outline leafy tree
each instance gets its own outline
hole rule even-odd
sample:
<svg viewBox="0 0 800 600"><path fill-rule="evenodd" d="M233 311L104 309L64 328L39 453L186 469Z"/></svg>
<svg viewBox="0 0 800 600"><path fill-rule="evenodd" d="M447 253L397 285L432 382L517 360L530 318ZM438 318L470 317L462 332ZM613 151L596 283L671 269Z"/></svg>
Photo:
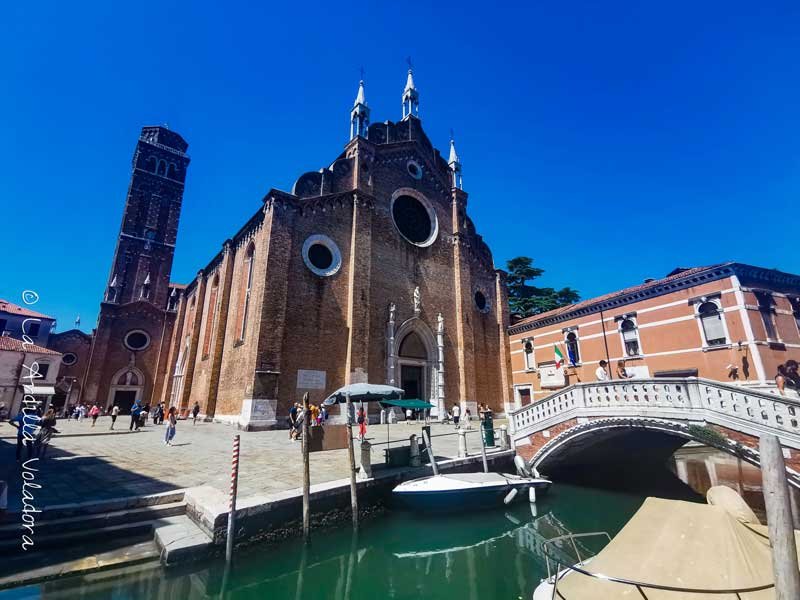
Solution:
<svg viewBox="0 0 800 600"><path fill-rule="evenodd" d="M533 266L533 260L529 257L517 257L507 261L508 278L507 282L510 310L521 317L525 317L538 314L577 302L580 298L579 293L568 286L559 290L552 288L542 288L529 284L528 282L542 275L545 270Z"/></svg>

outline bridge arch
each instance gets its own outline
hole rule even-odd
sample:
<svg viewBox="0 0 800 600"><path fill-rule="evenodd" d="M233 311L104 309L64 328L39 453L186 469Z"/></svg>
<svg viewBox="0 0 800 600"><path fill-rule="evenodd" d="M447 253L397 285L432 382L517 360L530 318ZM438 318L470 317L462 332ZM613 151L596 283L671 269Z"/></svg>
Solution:
<svg viewBox="0 0 800 600"><path fill-rule="evenodd" d="M570 465L570 460L605 442L619 439L623 436L640 433L648 433L660 436L665 443L661 448L664 461L676 450L688 441L695 441L715 448L760 468L760 455L756 449L731 438L718 430L702 424L643 417L610 417L591 419L568 428L562 431L542 445L528 461L531 466L542 472ZM788 479L794 486L800 488L800 473L787 468ZM623 451L630 449L622 447Z"/></svg>

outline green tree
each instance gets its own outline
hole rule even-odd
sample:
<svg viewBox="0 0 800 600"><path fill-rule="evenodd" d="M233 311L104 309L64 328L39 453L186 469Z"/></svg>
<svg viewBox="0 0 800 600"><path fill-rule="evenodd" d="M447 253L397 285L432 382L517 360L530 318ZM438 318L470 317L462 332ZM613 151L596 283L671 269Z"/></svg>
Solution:
<svg viewBox="0 0 800 600"><path fill-rule="evenodd" d="M529 257L517 257L507 261L508 276L507 282L510 310L521 317L525 317L538 314L577 302L580 298L579 293L568 286L559 290L552 288L541 288L527 283L542 275L544 270L533 265L533 260Z"/></svg>

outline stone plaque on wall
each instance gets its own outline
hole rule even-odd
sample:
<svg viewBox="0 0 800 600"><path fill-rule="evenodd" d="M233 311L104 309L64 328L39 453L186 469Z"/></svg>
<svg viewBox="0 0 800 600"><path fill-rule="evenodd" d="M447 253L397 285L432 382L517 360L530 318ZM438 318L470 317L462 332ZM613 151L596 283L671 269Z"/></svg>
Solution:
<svg viewBox="0 0 800 600"><path fill-rule="evenodd" d="M310 370L301 370L303 369L297 371L297 388L305 390L324 390L326 385L326 371Z"/></svg>
<svg viewBox="0 0 800 600"><path fill-rule="evenodd" d="M559 388L565 386L565 380L564 367L556 368L554 365L540 367L541 381L541 386L544 388Z"/></svg>

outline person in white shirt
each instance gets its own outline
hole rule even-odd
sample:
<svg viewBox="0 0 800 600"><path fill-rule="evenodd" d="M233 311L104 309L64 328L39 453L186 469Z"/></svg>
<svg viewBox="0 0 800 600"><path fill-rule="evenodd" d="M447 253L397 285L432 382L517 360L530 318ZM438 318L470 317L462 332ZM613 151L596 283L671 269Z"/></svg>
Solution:
<svg viewBox="0 0 800 600"><path fill-rule="evenodd" d="M599 361L599 366L596 371L596 377L597 381L605 381L609 380L609 375L606 369L608 363L604 360Z"/></svg>
<svg viewBox="0 0 800 600"><path fill-rule="evenodd" d="M456 428L460 427L459 426L460 414L461 409L459 404L455 404L452 409L452 411L453 421Z"/></svg>

